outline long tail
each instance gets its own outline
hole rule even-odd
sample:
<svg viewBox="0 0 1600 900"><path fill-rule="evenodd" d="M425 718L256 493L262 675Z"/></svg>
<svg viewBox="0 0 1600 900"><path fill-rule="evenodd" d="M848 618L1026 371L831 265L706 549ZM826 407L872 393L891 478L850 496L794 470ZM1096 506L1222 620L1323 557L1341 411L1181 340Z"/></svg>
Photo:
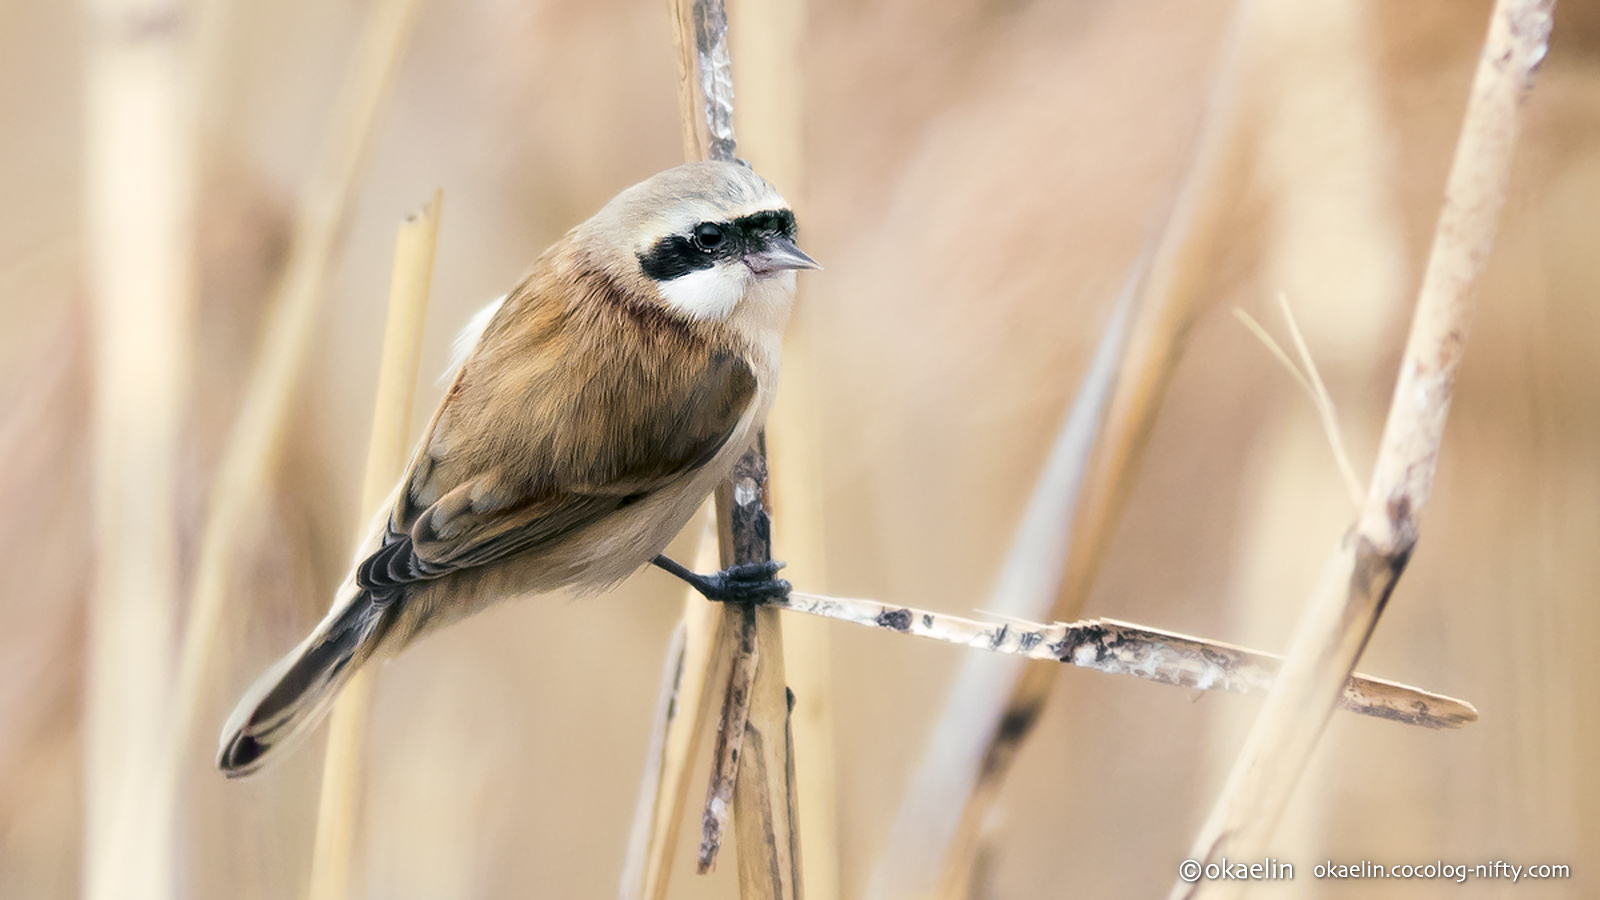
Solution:
<svg viewBox="0 0 1600 900"><path fill-rule="evenodd" d="M306 640L266 671L243 697L223 729L217 760L218 768L229 778L246 776L258 771L276 750L292 744L317 725L327 713L340 688L359 667L371 657L395 611L392 604L377 605L366 592L360 592L331 612Z"/></svg>

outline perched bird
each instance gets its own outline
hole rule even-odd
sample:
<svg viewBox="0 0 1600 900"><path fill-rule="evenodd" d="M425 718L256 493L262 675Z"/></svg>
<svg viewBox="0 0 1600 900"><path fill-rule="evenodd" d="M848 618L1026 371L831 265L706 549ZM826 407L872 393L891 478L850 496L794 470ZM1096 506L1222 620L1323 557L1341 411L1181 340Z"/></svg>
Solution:
<svg viewBox="0 0 1600 900"><path fill-rule="evenodd" d="M223 730L217 764L230 777L247 775L322 719L341 686L363 665L401 649L418 637L513 595L566 589L603 590L654 561L716 600L749 600L788 590L771 563L698 576L659 554L756 438L772 402L797 270L818 267L795 243L795 219L785 199L767 182L738 163L696 162L669 169L624 191L546 251L522 284L474 318L458 341L454 378L390 501L379 515L325 618L301 644L267 671L245 695Z"/></svg>

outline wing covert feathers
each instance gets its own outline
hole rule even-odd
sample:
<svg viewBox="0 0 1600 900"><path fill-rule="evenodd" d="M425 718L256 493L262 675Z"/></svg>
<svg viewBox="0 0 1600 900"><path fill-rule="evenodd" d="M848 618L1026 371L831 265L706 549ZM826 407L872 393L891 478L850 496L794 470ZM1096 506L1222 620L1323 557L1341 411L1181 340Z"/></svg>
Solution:
<svg viewBox="0 0 1600 900"><path fill-rule="evenodd" d="M734 352L715 348L704 330L627 296L614 280L595 270L560 289L564 267L557 253L505 299L458 375L421 446L391 516L383 546L361 567L357 582L381 600L404 584L540 550L692 473L725 445L756 393L756 379L748 363Z"/></svg>

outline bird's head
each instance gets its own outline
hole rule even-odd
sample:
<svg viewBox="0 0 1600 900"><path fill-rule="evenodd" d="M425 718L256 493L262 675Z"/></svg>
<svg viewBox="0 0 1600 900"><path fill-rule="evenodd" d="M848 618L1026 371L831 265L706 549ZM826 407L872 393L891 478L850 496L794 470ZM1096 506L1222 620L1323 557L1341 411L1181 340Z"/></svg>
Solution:
<svg viewBox="0 0 1600 900"><path fill-rule="evenodd" d="M668 169L620 193L590 222L592 236L605 245L611 270L626 270L627 280L650 292L668 309L694 319L719 321L728 318L747 296L767 295L768 291L752 292L752 287L771 286L785 299L793 294L795 270L821 268L795 244L796 221L787 201L765 180L740 164L724 162L695 162Z"/></svg>

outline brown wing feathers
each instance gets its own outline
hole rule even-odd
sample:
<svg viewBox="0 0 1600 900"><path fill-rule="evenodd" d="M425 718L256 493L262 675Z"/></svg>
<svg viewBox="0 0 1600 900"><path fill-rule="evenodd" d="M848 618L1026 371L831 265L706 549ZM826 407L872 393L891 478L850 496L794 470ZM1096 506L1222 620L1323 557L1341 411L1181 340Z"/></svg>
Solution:
<svg viewBox="0 0 1600 900"><path fill-rule="evenodd" d="M381 603L392 599L406 584L538 549L583 528L705 463L723 446L756 392L755 378L746 362L732 353L711 350L708 341L687 324L632 299L605 275L591 274L583 286L605 302L551 302L565 291L538 290L564 266L552 259L515 291L490 325L436 417L392 517L384 545L358 568L357 581ZM514 331L503 326L514 316L524 324Z"/></svg>

